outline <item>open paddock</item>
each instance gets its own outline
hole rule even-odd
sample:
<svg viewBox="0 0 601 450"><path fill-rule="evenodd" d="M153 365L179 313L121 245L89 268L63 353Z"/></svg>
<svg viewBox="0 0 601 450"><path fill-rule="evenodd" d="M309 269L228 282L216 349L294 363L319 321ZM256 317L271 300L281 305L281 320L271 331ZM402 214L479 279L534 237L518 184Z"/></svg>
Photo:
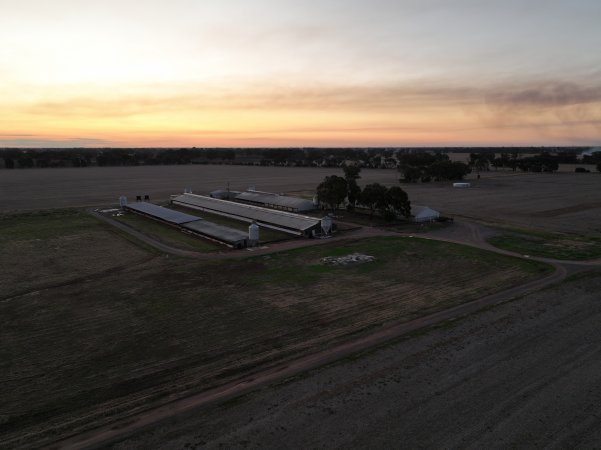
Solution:
<svg viewBox="0 0 601 450"><path fill-rule="evenodd" d="M199 193L226 187L228 181L232 190L243 190L252 185L263 190L277 192L302 192L310 194L325 176L333 174L342 175L342 169L189 165L191 166L127 167L61 169L3 170L0 179L0 210L15 210L115 204L120 195L134 196L148 194L154 202L167 200L171 194L182 192L188 186ZM451 182L402 184L413 203L432 207L445 215L458 215L520 227L579 233L601 234L601 173L558 173L552 174L491 171L482 173L479 181L473 173L466 178L474 187L467 189L454 189ZM388 186L398 184L399 174L396 170L365 169L361 173L360 185L378 182Z"/></svg>
<svg viewBox="0 0 601 450"><path fill-rule="evenodd" d="M287 448L386 449L399 447L413 449L425 448L448 449L554 448L587 449L598 448L601 440L601 376L599 357L599 336L601 275L566 282L558 286L444 325L321 369L223 404L190 411L126 438L110 448L117 450L158 448L201 449L243 448L280 449L285 442Z"/></svg>
<svg viewBox="0 0 601 450"><path fill-rule="evenodd" d="M601 174L597 173L578 174L574 173L565 173L545 174L541 173L499 172L482 172L479 181L473 173L466 178L473 186L467 189L452 188L452 183L426 183L402 184L401 187L408 192L410 200L415 203L429 206L440 211L444 215L455 215L482 220L492 223L570 233L601 235Z"/></svg>
<svg viewBox="0 0 601 450"><path fill-rule="evenodd" d="M232 190L245 190L250 186L254 186L258 189L273 192L285 192L293 190L314 190L324 177L333 173L342 174L342 169L269 167L210 165L184 165L179 166L100 167L57 169L6 170L0 171L0 210L7 210L94 206L118 203L119 196L126 195L130 201L135 200L135 195L149 195L152 202L169 200L170 195L183 193L185 188L190 188L196 193L207 193L213 190L226 188L228 182ZM379 170L371 169L362 171L362 182L367 183L377 182L394 183L398 180L398 172L394 170Z"/></svg>
<svg viewBox="0 0 601 450"><path fill-rule="evenodd" d="M2 262L5 267L9 262L16 267L4 275L3 283L28 289L0 297L0 399L0 447L12 449L38 447L48 442L133 414L155 404L205 390L284 361L352 339L381 325L400 323L525 282L548 273L549 267L532 261L525 261L454 244L410 238L394 237L344 241L236 260L203 261L157 255L154 251L133 245L121 235L107 232L104 224L68 211L50 218L43 214L18 215L0 223L0 236L13 229L12 238L0 241L0 254L6 255L8 249L17 257ZM60 274L39 272L38 278L22 282L20 272L46 265L47 252L28 251L32 246L59 247L66 239L78 243L60 252ZM323 265L323 256L342 256L358 252L376 257L374 262L342 267ZM117 253L121 266L115 267L115 259L97 256Z"/></svg>

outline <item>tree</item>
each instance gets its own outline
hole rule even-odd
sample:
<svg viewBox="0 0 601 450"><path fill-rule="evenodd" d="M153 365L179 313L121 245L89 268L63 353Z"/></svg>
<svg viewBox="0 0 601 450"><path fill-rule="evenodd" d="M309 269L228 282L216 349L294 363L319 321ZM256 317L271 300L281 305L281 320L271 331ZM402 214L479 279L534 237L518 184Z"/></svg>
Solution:
<svg viewBox="0 0 601 450"><path fill-rule="evenodd" d="M557 157L549 154L548 152L544 152L539 155L524 158L517 160L517 165L522 171L535 172L549 172L549 173L557 171L559 166Z"/></svg>
<svg viewBox="0 0 601 450"><path fill-rule="evenodd" d="M489 165L492 164L494 165L495 155L494 153L470 153L470 160L469 164L472 168L476 169L478 173L484 170L489 170Z"/></svg>
<svg viewBox="0 0 601 450"><path fill-rule="evenodd" d="M467 164L459 162L443 161L439 161L432 164L428 169L428 174L437 181L444 180L459 180L465 178L463 177L472 171Z"/></svg>
<svg viewBox="0 0 601 450"><path fill-rule="evenodd" d="M403 178L399 181L404 182L415 182L419 180L422 176L422 171L420 168L408 166L402 167L404 168L399 167L399 171L403 174Z"/></svg>
<svg viewBox="0 0 601 450"><path fill-rule="evenodd" d="M347 183L347 194L349 205L348 205L350 210L354 209L356 203L359 199L361 192L356 180L360 178L359 174L361 170L359 166L355 165L344 165L343 168L344 173L344 177Z"/></svg>
<svg viewBox="0 0 601 450"><path fill-rule="evenodd" d="M328 204L334 212L339 205L343 202L347 195L347 183L345 179L335 175L330 176L326 176L324 180L317 186L317 197L319 201Z"/></svg>
<svg viewBox="0 0 601 450"><path fill-rule="evenodd" d="M386 195L388 208L393 212L396 218L399 214L407 218L411 215L411 204L409 200L406 192L397 186L393 186L388 189Z"/></svg>
<svg viewBox="0 0 601 450"><path fill-rule="evenodd" d="M399 180L402 182L413 182L420 180L423 182L429 182L432 176L430 169L433 165L446 163L451 164L448 155L438 152L433 154L429 153L413 153L400 155L399 160L398 169L403 175L403 179Z"/></svg>
<svg viewBox="0 0 601 450"><path fill-rule="evenodd" d="M361 170L360 166L354 165L345 165L342 167L344 172L344 177L347 181L348 183L348 180L356 180L360 178L359 174Z"/></svg>
<svg viewBox="0 0 601 450"><path fill-rule="evenodd" d="M387 209L387 188L379 183L374 183L372 184L366 185L361 194L360 203L370 209L370 218L372 217L375 210L377 209L382 211Z"/></svg>
<svg viewBox="0 0 601 450"><path fill-rule="evenodd" d="M597 165L597 167L596 167L598 172L601 172L601 163L600 161Z"/></svg>

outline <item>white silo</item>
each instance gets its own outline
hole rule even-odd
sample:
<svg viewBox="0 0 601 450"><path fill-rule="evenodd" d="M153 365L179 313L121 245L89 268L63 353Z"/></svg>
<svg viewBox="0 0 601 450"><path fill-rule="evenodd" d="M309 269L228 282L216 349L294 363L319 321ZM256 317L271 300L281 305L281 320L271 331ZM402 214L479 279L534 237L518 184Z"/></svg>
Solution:
<svg viewBox="0 0 601 450"><path fill-rule="evenodd" d="M318 207L319 205L319 201L317 195L314 195L313 200L313 205L314 207Z"/></svg>
<svg viewBox="0 0 601 450"><path fill-rule="evenodd" d="M321 225L322 233L325 235L329 235L331 231L332 227L332 220L330 216L326 216L321 219Z"/></svg>
<svg viewBox="0 0 601 450"><path fill-rule="evenodd" d="M258 244L259 240L259 226L254 222L252 222L248 229L249 241L249 246L254 246Z"/></svg>
<svg viewBox="0 0 601 450"><path fill-rule="evenodd" d="M122 208L127 205L127 197L125 196L120 196L119 199L119 204L121 208Z"/></svg>

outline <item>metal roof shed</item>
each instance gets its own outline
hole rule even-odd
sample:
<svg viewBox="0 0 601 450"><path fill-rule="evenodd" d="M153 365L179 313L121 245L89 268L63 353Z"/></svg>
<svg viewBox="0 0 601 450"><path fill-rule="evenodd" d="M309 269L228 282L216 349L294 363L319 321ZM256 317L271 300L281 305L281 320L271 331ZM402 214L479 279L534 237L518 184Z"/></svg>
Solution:
<svg viewBox="0 0 601 450"><path fill-rule="evenodd" d="M412 206L412 213L414 222L426 222L433 221L437 220L440 216L439 212L430 208L426 206Z"/></svg>
<svg viewBox="0 0 601 450"><path fill-rule="evenodd" d="M185 223L181 226L186 230L196 233L213 240L217 240L223 242L236 248L242 248L247 246L248 234L244 232L231 228L223 226L204 220L197 220L197 221Z"/></svg>
<svg viewBox="0 0 601 450"><path fill-rule="evenodd" d="M123 206L126 208L142 214L174 224L178 225L189 222L200 220L202 218L177 211L172 210L147 202L137 202L135 203L130 203Z"/></svg>
<svg viewBox="0 0 601 450"><path fill-rule="evenodd" d="M178 205L244 221L249 223L255 221L261 226L286 232L291 234L311 236L313 230L318 230L320 225L319 219L283 211L269 209L253 205L232 202L194 194L184 194L172 198L172 203Z"/></svg>
<svg viewBox="0 0 601 450"><path fill-rule="evenodd" d="M296 197L269 193L247 192L242 192L234 198L237 200L247 202L252 204L256 204L271 208L291 211L296 212L309 211L315 209L315 206L312 201Z"/></svg>
<svg viewBox="0 0 601 450"><path fill-rule="evenodd" d="M211 240L220 242L236 248L241 248L247 246L248 235L244 232L234 229L209 222L199 217L176 211L146 202L138 202L123 206L132 211L156 220L162 221L175 226L182 230L200 235Z"/></svg>

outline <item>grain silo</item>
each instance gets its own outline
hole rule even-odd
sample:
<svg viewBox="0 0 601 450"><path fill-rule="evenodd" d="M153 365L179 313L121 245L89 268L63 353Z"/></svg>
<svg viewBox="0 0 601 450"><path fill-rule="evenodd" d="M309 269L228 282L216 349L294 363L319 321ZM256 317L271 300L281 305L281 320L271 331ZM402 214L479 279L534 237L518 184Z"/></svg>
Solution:
<svg viewBox="0 0 601 450"><path fill-rule="evenodd" d="M258 244L259 240L259 226L255 223L257 222L252 222L250 226L248 228L248 240L249 246L255 246Z"/></svg>

